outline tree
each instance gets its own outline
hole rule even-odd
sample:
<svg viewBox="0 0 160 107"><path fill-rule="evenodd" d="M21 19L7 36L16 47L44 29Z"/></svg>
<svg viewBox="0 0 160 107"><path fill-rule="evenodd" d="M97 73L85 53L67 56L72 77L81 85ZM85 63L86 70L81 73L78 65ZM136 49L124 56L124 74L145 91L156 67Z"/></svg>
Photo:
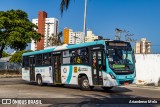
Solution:
<svg viewBox="0 0 160 107"><path fill-rule="evenodd" d="M11 56L9 54L4 51L2 53L2 57L6 57Z"/></svg>
<svg viewBox="0 0 160 107"><path fill-rule="evenodd" d="M60 32L56 35L52 34L53 35L49 38L50 42L50 45L53 46L62 45L64 43L62 43L60 38L63 36L63 32L62 31Z"/></svg>
<svg viewBox="0 0 160 107"><path fill-rule="evenodd" d="M34 30L38 27L36 25L29 21L27 13L21 10L10 10L8 11L0 11L0 58L2 57L2 53L5 47L9 47L18 51L20 50L24 50L26 47L28 42L29 43L30 43L32 39L36 41L39 41L43 35L40 34L35 31L37 30Z"/></svg>
<svg viewBox="0 0 160 107"><path fill-rule="evenodd" d="M62 16L63 11L66 10L67 10L71 0L62 0L60 6L60 10Z"/></svg>
<svg viewBox="0 0 160 107"><path fill-rule="evenodd" d="M25 50L21 51L18 51L12 55L10 59L9 58L9 62L20 63L22 62L22 54L28 52L33 52L31 50L23 51Z"/></svg>

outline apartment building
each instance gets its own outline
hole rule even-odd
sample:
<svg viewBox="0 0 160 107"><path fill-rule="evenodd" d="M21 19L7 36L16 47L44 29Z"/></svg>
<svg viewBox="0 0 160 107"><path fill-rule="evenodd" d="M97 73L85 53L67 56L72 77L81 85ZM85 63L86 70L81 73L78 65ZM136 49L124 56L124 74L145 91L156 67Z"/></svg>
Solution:
<svg viewBox="0 0 160 107"><path fill-rule="evenodd" d="M39 42L34 42L36 41L32 40L31 45L31 50L35 51L36 50L41 50L47 47L51 46L49 38L54 35L57 35L58 33L58 19L54 18L47 18L47 13L43 11L40 11L38 14L38 19L32 19L32 23L33 23L38 26L38 29L36 29L38 33L40 33L44 35Z"/></svg>
<svg viewBox="0 0 160 107"><path fill-rule="evenodd" d="M84 43L84 37L83 32L75 32L71 29L67 28L64 28L63 36L64 38L64 44L77 44Z"/></svg>
<svg viewBox="0 0 160 107"><path fill-rule="evenodd" d="M141 41L136 42L135 45L135 49L134 50L136 54L147 54L151 53L151 42L146 40L146 38L142 38Z"/></svg>
<svg viewBox="0 0 160 107"><path fill-rule="evenodd" d="M97 39L103 39L103 37L101 36L95 36L97 35L93 34L93 31L89 30L88 29L87 34L85 37L85 42L91 42Z"/></svg>

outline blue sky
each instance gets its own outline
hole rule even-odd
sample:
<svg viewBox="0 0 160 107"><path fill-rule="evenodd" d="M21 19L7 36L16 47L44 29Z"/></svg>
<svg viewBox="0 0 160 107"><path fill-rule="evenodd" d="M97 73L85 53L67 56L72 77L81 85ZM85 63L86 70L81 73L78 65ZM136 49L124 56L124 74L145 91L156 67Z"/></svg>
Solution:
<svg viewBox="0 0 160 107"><path fill-rule="evenodd" d="M144 37L148 39L147 40L152 42L152 51L155 52L160 52L160 0L88 0L87 15L87 28L92 29L93 31L96 35L100 35L106 38L114 39L115 33L115 28L126 29L124 30L130 31L130 33L135 35L134 38L138 40L139 40ZM47 12L48 13L48 17L54 17L59 19L59 30L63 30L64 27L68 27L73 29L75 31L82 31L83 27L83 20L84 4L84 0L72 0L70 5L68 11L64 11L63 16L61 17L59 9L59 7L61 0L1 0L0 7L0 11L4 11L12 9L21 9L28 13L29 19L37 18L38 16L38 11L42 10Z"/></svg>

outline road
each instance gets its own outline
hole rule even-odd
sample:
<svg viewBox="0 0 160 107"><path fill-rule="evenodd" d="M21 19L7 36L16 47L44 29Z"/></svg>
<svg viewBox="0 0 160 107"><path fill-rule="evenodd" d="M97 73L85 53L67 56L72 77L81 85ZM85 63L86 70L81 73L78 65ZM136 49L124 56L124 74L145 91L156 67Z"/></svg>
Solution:
<svg viewBox="0 0 160 107"><path fill-rule="evenodd" d="M64 100L64 98L68 98L70 101L71 102L76 102L76 100L80 100L80 98L82 98L81 100L93 98L99 100L97 99L112 98L119 98L119 100L122 100L126 98L160 98L160 87L138 87L129 85L127 86L115 87L111 90L109 91L105 91L102 89L98 87L95 88L91 91L82 91L76 86L72 86L58 87L53 85L43 86L32 85L22 80L20 79L22 78L0 78L0 98L42 98L54 98L58 100ZM148 105L146 106L153 107L153 105L152 105ZM124 107L123 103L121 106L123 105Z"/></svg>

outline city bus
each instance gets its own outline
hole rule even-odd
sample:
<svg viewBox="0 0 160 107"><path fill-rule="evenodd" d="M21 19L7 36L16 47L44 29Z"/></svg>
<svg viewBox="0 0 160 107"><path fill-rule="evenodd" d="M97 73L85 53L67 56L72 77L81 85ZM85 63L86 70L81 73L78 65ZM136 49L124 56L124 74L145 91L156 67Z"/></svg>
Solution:
<svg viewBox="0 0 160 107"><path fill-rule="evenodd" d="M79 86L81 90L90 90L94 88L94 86L98 86L103 88L105 90L109 90L116 86L124 85L133 83L136 75L134 51L133 51L130 43L129 42L113 40L98 40L96 41L78 44L70 45L65 44L61 46L46 48L47 49L32 52L24 53L22 56L23 61L22 66L22 79L29 82L34 83L41 86L42 85L47 84L64 85L69 84L73 85L77 85Z"/></svg>

